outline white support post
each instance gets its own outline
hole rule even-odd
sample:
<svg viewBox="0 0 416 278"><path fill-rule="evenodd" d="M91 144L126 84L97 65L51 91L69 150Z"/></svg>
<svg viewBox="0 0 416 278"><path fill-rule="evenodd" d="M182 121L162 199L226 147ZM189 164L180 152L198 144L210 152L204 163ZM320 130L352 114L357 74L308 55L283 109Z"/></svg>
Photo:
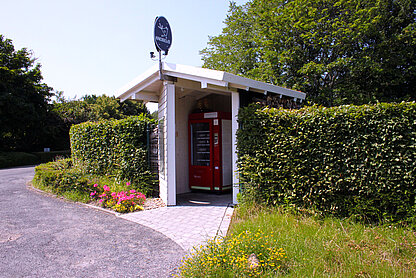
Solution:
<svg viewBox="0 0 416 278"><path fill-rule="evenodd" d="M167 113L166 122L167 134L166 138L167 142L167 205L172 206L176 205L176 153L175 148L176 144L175 141L176 137L175 134L176 130L175 123L175 85L171 82L165 80L164 85L166 89L167 99L167 106L166 104Z"/></svg>
<svg viewBox="0 0 416 278"><path fill-rule="evenodd" d="M239 186L239 178L237 166L237 145L236 147L237 140L236 133L237 135L238 126L237 117L240 104L239 97L239 93L237 92L232 92L231 95L231 100L232 120L231 118L232 126L232 163L233 183L232 192L233 200L233 204L237 204L237 195L239 192L240 187Z"/></svg>

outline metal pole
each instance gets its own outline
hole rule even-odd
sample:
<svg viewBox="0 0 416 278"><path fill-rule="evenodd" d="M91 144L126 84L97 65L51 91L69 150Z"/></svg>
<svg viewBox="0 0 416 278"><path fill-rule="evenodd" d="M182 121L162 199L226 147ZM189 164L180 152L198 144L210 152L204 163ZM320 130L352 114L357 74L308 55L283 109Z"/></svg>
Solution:
<svg viewBox="0 0 416 278"><path fill-rule="evenodd" d="M164 80L163 73L162 63L161 59L162 53L161 55L161 50L157 51L159 52L159 76L160 80L164 81L162 80Z"/></svg>

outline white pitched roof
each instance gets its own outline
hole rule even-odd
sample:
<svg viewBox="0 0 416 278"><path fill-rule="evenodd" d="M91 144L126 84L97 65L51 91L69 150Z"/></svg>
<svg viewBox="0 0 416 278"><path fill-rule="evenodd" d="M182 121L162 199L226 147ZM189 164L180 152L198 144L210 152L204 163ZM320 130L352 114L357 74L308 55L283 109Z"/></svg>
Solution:
<svg viewBox="0 0 416 278"><path fill-rule="evenodd" d="M197 67L168 63L162 63L164 75L175 77L179 79L189 80L201 83L201 89L207 88L211 85L221 88L225 91L229 90L242 89L265 93L266 92L274 93L298 99L305 99L306 94L302 92L297 91L258 81L239 76L222 71L213 70ZM136 78L120 89L117 93L118 97L122 100L133 98L136 93L158 94L161 84L159 77L159 65L157 64Z"/></svg>

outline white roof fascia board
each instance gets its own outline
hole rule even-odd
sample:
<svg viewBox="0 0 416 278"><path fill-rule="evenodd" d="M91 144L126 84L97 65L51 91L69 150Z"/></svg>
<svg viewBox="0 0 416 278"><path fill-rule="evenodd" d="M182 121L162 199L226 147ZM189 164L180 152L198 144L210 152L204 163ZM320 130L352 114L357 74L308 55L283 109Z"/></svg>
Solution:
<svg viewBox="0 0 416 278"><path fill-rule="evenodd" d="M245 87L254 88L260 90L284 95L300 99L305 99L306 95L305 93L281 87L263 82L258 81L239 76L225 72L224 75L224 81L228 81L229 83L233 83L245 86ZM229 85L232 86L232 84Z"/></svg>
<svg viewBox="0 0 416 278"><path fill-rule="evenodd" d="M221 91L235 91L234 88L259 92L269 92L287 96L302 100L306 97L305 93L254 80L225 72L197 67L174 64L163 62L162 64L165 75L192 81L199 82L201 86L201 89L207 89L214 86L218 89L222 87ZM119 98L123 101L132 97L136 97L133 94L138 93L159 80L159 65L156 64L145 72L123 87L118 92Z"/></svg>
<svg viewBox="0 0 416 278"><path fill-rule="evenodd" d="M226 72L203 68L184 65L174 64L168 63L164 63L163 67L164 71L181 73L187 75L197 76L203 78L211 79L212 80L223 81L224 73Z"/></svg>
<svg viewBox="0 0 416 278"><path fill-rule="evenodd" d="M123 102L127 100L131 99L132 96L130 95L126 95L128 96L122 97L120 96L116 98L119 98L121 102Z"/></svg>
<svg viewBox="0 0 416 278"><path fill-rule="evenodd" d="M186 73L164 71L164 74L168 76L185 79L198 82L202 84L210 84L218 86L226 87L228 86L228 82L227 82L220 80L213 79L202 76L190 75Z"/></svg>
<svg viewBox="0 0 416 278"><path fill-rule="evenodd" d="M221 92L230 94L232 92L237 92L237 88L231 87L227 87L219 86L211 84L207 84L207 85L206 89L215 91L217 92Z"/></svg>
<svg viewBox="0 0 416 278"><path fill-rule="evenodd" d="M137 77L118 90L116 94L123 100L130 98L129 97L125 95L129 95L133 93L131 91L141 83L156 73L158 74L159 69L159 65L154 65L142 74Z"/></svg>
<svg viewBox="0 0 416 278"><path fill-rule="evenodd" d="M263 92L266 91L291 97L301 99L305 99L306 95L305 93L281 87L267 83L250 79L225 72L183 65L179 65L164 63L164 69L167 75L171 75L180 78L189 79L200 82L203 84L209 84L226 87L234 87L247 90L247 88L252 88Z"/></svg>
<svg viewBox="0 0 416 278"><path fill-rule="evenodd" d="M122 95L127 95L126 97L133 95L140 92L152 84L160 79L158 75L152 77L152 76L143 82L142 82L131 88L126 92Z"/></svg>

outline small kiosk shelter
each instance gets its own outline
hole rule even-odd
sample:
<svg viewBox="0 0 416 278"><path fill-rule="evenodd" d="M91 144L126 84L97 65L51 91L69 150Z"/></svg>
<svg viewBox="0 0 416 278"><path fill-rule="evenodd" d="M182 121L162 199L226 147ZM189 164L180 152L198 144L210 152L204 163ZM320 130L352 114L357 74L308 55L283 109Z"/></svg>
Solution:
<svg viewBox="0 0 416 278"><path fill-rule="evenodd" d="M176 195L190 191L189 181L190 155L189 121L190 115L195 113L206 112L203 116L207 118L215 117L215 112L230 115L229 128L223 132L229 133L223 138L229 138L229 142L223 141L223 160L229 161L229 178L232 183L232 189L233 203L237 203L237 195L239 191L239 179L237 171L236 135L238 127L237 116L239 108L253 101L264 100L270 96L278 101L290 101L295 105L305 99L304 93L257 81L221 71L168 63L162 63L163 79L160 75L159 65L154 66L119 90L118 97L121 101L129 99L141 101L158 103L159 131L158 135L159 157L159 176L160 196L168 206L176 205Z"/></svg>

